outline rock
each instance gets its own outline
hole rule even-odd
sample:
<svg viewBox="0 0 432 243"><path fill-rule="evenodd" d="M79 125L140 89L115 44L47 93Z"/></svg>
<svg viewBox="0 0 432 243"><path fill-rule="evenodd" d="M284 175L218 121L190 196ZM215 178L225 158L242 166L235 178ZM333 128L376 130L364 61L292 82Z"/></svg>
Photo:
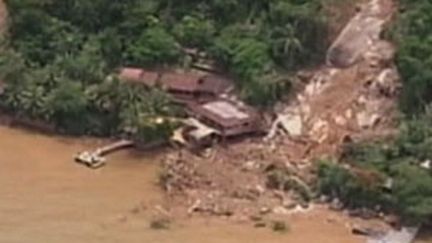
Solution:
<svg viewBox="0 0 432 243"><path fill-rule="evenodd" d="M260 214L263 215L267 214L271 212L271 209L267 207L264 207L260 208Z"/></svg>
<svg viewBox="0 0 432 243"><path fill-rule="evenodd" d="M329 202L329 197L325 195L321 195L318 200L319 203L325 203Z"/></svg>
<svg viewBox="0 0 432 243"><path fill-rule="evenodd" d="M365 96L363 95L362 95L358 97L357 102L359 105L365 105L367 102L367 100Z"/></svg>
<svg viewBox="0 0 432 243"><path fill-rule="evenodd" d="M242 168L245 171L251 171L257 169L256 163L257 165L256 161L248 161L245 163L244 164Z"/></svg>
<svg viewBox="0 0 432 243"><path fill-rule="evenodd" d="M335 198L334 198L330 204L329 207L332 210L337 211L341 211L343 209L343 205L340 201L339 199Z"/></svg>
<svg viewBox="0 0 432 243"><path fill-rule="evenodd" d="M198 211L196 210L200 207L201 201L202 200L197 199L199 200L196 200L192 206L188 208L190 209L186 210L188 211L188 214L192 214L193 212Z"/></svg>
<svg viewBox="0 0 432 243"><path fill-rule="evenodd" d="M292 210L296 208L298 204L296 202L292 201L284 201L283 203L283 207L289 210Z"/></svg>
<svg viewBox="0 0 432 243"><path fill-rule="evenodd" d="M336 124L341 126L345 126L347 124L347 120L343 117L339 115L334 118Z"/></svg>
<svg viewBox="0 0 432 243"><path fill-rule="evenodd" d="M360 127L364 129L373 127L374 126L379 122L380 118L378 114L368 114L368 113L364 111L357 114L356 119L357 117L357 122Z"/></svg>
<svg viewBox="0 0 432 243"><path fill-rule="evenodd" d="M303 128L302 120L300 115L280 115L278 119L280 123L280 126L291 136L300 136L302 133L302 126Z"/></svg>
<svg viewBox="0 0 432 243"><path fill-rule="evenodd" d="M318 119L313 125L311 131L310 129L310 134L313 140L317 141L318 143L322 143L326 140L328 136L329 126L328 122L325 121L321 119Z"/></svg>
<svg viewBox="0 0 432 243"><path fill-rule="evenodd" d="M256 188L256 190L260 195L264 193L265 193L265 188L261 185L256 185L255 190Z"/></svg>
<svg viewBox="0 0 432 243"><path fill-rule="evenodd" d="M273 123L267 135L263 140L268 141L276 136L277 133L279 128L281 128L287 133L291 136L300 136L302 133L302 120L300 115L298 115L298 111L296 111L296 114L278 114L277 117Z"/></svg>

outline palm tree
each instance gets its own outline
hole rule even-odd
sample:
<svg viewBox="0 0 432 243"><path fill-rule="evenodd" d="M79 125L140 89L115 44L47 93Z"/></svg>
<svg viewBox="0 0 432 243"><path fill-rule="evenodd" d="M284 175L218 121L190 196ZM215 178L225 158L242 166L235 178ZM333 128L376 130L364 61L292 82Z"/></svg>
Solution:
<svg viewBox="0 0 432 243"><path fill-rule="evenodd" d="M281 27L276 27L270 37L272 45L272 52L274 56L282 61L287 68L291 68L295 66L296 62L296 59L304 50L303 44L297 36L297 28L291 24L288 23Z"/></svg>

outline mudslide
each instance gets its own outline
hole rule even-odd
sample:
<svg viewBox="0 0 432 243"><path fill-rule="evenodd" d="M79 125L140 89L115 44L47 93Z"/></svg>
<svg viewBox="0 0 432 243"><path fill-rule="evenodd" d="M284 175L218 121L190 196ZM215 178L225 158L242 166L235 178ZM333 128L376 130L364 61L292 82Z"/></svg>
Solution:
<svg viewBox="0 0 432 243"><path fill-rule="evenodd" d="M303 92L299 93L294 101L287 106L279 108L279 113L290 119L296 119L301 120L301 133L298 137L308 146L304 154L293 154L298 160L305 159L311 159L325 155L337 155L341 144L345 141L353 139L368 139L386 136L394 132L393 127L397 112L396 104L397 94L400 87L399 78L393 59L395 51L393 45L389 42L380 38L381 33L396 10L392 0L372 0L365 4L362 8L346 26L328 51L328 64L312 74L312 78L307 81ZM291 136L291 140L296 140L295 136Z"/></svg>
<svg viewBox="0 0 432 243"><path fill-rule="evenodd" d="M331 57L334 47L342 50L343 54L333 59L349 57L350 64L345 67L337 67L332 62L302 76L304 84L297 96L287 104L281 104L274 109L278 115L277 124L265 139L253 139L249 141L211 149L199 157L186 151L166 156L164 163L164 170L167 175L165 187L176 207L184 211L221 216L231 215L231 217L239 220L261 214L272 215L285 215L306 206L293 192L283 193L268 186L269 176L275 168L284 168L306 191L310 190L305 185L314 180L315 159L324 157L337 157L345 141L368 139L392 135L395 130L394 124L397 114L396 101L399 83L396 69L393 63L394 48L390 43L378 37L395 11L392 0L371 0L364 5L354 18L350 21L329 51ZM368 40L357 44L353 48L351 39L348 33L352 33L361 39Z"/></svg>

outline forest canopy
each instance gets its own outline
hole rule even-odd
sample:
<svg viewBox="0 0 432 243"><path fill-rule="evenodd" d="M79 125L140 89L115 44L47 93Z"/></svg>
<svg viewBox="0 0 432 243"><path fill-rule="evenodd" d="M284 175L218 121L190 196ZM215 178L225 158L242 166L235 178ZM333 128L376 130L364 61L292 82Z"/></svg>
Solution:
<svg viewBox="0 0 432 243"><path fill-rule="evenodd" d="M70 133L115 134L126 129L124 125L139 117L170 116L172 104L168 96L160 92L144 89L135 89L119 82L114 78L107 80L108 76L121 66L189 68L193 61L187 53L188 49L196 50L215 62L218 68L234 79L239 92L245 100L254 105L267 106L281 98L290 87L289 78L279 78L281 73L289 73L322 60L327 30L321 0L209 0L91 0L8 0L9 22L9 33L3 44L3 50L0 60L1 78L7 82L7 91L0 101L3 108L17 115L43 120L56 125L61 130ZM144 98L155 100L143 102ZM146 107L153 104L157 107Z"/></svg>

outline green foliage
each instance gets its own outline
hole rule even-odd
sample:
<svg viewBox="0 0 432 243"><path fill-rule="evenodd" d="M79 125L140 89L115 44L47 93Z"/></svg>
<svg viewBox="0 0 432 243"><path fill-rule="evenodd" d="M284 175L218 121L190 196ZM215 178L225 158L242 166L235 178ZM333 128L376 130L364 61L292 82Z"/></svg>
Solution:
<svg viewBox="0 0 432 243"><path fill-rule="evenodd" d="M269 20L271 27L268 28L267 35L268 41L271 45L272 55L276 62L288 69L294 69L322 59L322 52L323 54L327 43L325 39L326 33L325 21L322 15L319 15L320 1L277 1L271 6Z"/></svg>
<svg viewBox="0 0 432 243"><path fill-rule="evenodd" d="M432 91L432 73L430 70L432 63L432 31L428 24L432 21L432 2L425 0L418 1L405 1L401 4L405 10L400 16L398 21L394 27L392 33L393 39L397 42L399 49L397 55L397 65L403 79L403 88L400 102L402 110L412 117L416 113L424 111L425 106L432 101L430 94Z"/></svg>
<svg viewBox="0 0 432 243"><path fill-rule="evenodd" d="M386 210L396 212L403 216L406 221L410 223L415 223L427 221L432 215L432 209L431 205L432 195L432 171L425 169L420 166L424 161L432 160L432 156L430 149L432 138L432 130L430 127L431 117L431 113L427 112L426 114L410 121L406 121L401 127L399 136L394 141L388 142L382 142L374 144L355 144L349 147L345 152L345 160L355 162L355 166L359 167L364 170L382 174L393 180L393 185L389 194L378 191L376 195L372 197L359 192L359 190L364 190L364 185L358 183L359 177L353 174L349 170L335 164L331 166L328 165L322 166L320 174L320 186L323 193L341 198L343 201L361 200L362 203L355 206L372 206L364 203L369 200L374 203L382 205Z"/></svg>
<svg viewBox="0 0 432 243"><path fill-rule="evenodd" d="M201 17L185 16L181 20L174 28L174 33L179 40L184 45L188 47L193 47L206 48L212 42L212 38L215 33L215 28L212 22Z"/></svg>
<svg viewBox="0 0 432 243"><path fill-rule="evenodd" d="M223 67L235 78L238 90L249 103L260 106L269 106L284 96L289 90L289 78L281 80L277 72L283 67L291 71L312 63L316 57L322 55L318 47L325 32L318 0L311 1L259 0L177 0L121 0L7 0L10 19L10 34L0 56L0 78L7 83L6 94L0 97L1 106L12 113L53 123L61 130L67 132L103 135L125 132L134 137L142 136L153 141L160 129L160 137L165 137L173 128L172 124L156 124L151 121L172 116L175 112L169 99L153 90L147 90L120 84L115 80L105 78L117 68L125 65L136 66L176 66L186 62L184 48L197 48L204 56L214 59L219 67Z"/></svg>
<svg viewBox="0 0 432 243"><path fill-rule="evenodd" d="M72 81L64 80L47 96L47 110L52 113L51 118L57 124L70 132L76 133L80 133L85 132L87 125L85 118L87 113L88 103L89 102L83 90L82 86L78 83L73 83Z"/></svg>
<svg viewBox="0 0 432 243"><path fill-rule="evenodd" d="M142 65L146 66L153 65L175 63L179 59L180 55L179 47L176 42L173 36L168 33L164 28L156 26L146 29L135 42L131 43L131 46L128 47L127 53L130 58L132 63L136 65Z"/></svg>
<svg viewBox="0 0 432 243"><path fill-rule="evenodd" d="M250 80L250 82L244 85L242 91L242 97L249 103L256 106L260 106L264 107L273 105L277 101L281 99L284 95L288 93L291 87L291 83L290 80L282 79L273 75L269 75L267 76L254 78Z"/></svg>
<svg viewBox="0 0 432 243"><path fill-rule="evenodd" d="M429 173L423 169L404 163L393 167L393 172L397 177L397 179L394 188L394 196L399 208L400 213L408 220L413 223L422 222L429 220L432 214L432 177L430 171Z"/></svg>
<svg viewBox="0 0 432 243"><path fill-rule="evenodd" d="M353 208L358 207L368 207L372 208L382 203L387 203L385 196L381 191L381 181L374 182L366 181L371 178L362 178L352 173L349 169L330 161L321 161L319 165L318 175L320 180L318 187L321 193L331 196L333 198L337 198L343 202L345 206Z"/></svg>
<svg viewBox="0 0 432 243"><path fill-rule="evenodd" d="M269 52L269 48L267 44L251 37L233 36L239 34L235 33L231 33L236 30L227 29L216 41L212 51L214 56L219 60L224 63L227 68L239 78L239 81L247 82L251 79L266 73L270 71L274 67Z"/></svg>
<svg viewBox="0 0 432 243"><path fill-rule="evenodd" d="M303 181L295 175L294 175L289 171L285 169L276 168L276 169L270 171L267 175L267 187L278 190L287 191L291 190L297 193L305 202L309 202L312 199L313 195L312 191L308 185Z"/></svg>

